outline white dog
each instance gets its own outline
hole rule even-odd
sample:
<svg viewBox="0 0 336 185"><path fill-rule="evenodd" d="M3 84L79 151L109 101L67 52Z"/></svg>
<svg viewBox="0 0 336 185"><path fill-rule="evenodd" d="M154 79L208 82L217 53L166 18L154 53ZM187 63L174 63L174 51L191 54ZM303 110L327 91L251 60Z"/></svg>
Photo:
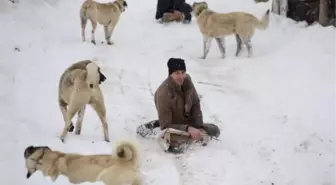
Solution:
<svg viewBox="0 0 336 185"><path fill-rule="evenodd" d="M58 100L60 108L64 118L65 124L63 131L60 138L62 142L64 142L67 132L73 132L74 127L71 120L77 112L78 113L78 117L75 130L75 134L80 135L85 109L86 105L89 103L98 115L102 123L105 141L109 142L108 124L106 118L106 112L103 95L99 85L102 82L106 80L106 78L100 71L100 67L96 64L89 60L85 60L73 64L65 70L60 79L59 84L59 91Z"/></svg>

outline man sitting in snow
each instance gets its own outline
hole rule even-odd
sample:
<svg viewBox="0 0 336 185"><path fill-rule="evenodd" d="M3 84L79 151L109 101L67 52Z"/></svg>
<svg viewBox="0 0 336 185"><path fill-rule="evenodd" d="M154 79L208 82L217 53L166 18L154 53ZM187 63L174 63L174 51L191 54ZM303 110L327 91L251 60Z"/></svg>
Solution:
<svg viewBox="0 0 336 185"><path fill-rule="evenodd" d="M203 123L203 119L199 97L190 76L186 72L186 66L184 60L179 58L170 58L167 64L169 73L168 77L164 80L155 93L154 99L159 119L150 122L140 126L136 129L138 134L144 137L153 134L153 129L159 126L161 130L167 129L174 130L172 133L176 135L187 136L187 140L190 138L196 141L202 141L207 136L214 137L218 137L220 133L219 129L216 125Z"/></svg>
<svg viewBox="0 0 336 185"><path fill-rule="evenodd" d="M170 22L175 21L179 22L188 23L191 21L191 13L192 9L190 5L185 2L185 0L158 0L157 5L156 15L155 17L157 21L158 19L160 23Z"/></svg>

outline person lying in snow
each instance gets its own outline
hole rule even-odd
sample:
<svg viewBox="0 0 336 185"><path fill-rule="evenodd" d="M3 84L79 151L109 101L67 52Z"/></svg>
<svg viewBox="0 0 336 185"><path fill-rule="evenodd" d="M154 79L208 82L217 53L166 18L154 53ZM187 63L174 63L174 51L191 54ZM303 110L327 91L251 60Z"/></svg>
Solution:
<svg viewBox="0 0 336 185"><path fill-rule="evenodd" d="M192 9L190 5L185 2L185 0L158 0L157 5L156 14L155 18L161 23L163 23L175 21L179 22L188 23L191 21L191 15Z"/></svg>
<svg viewBox="0 0 336 185"><path fill-rule="evenodd" d="M166 130L169 129L169 133L174 135L187 136L187 141L190 138L195 141L200 141L207 142L206 137L218 137L220 134L220 130L216 125L212 124L203 123L203 117L200 105L200 99L189 74L186 73L186 66L184 60L180 58L170 58L167 63L169 74L168 76L157 89L154 96L154 100L158 115L159 120L154 120L142 125L137 128L137 134L143 137L154 134L153 129L158 127L162 130ZM174 153L173 149L181 150L177 148L166 148ZM170 145L174 142L172 137L170 135ZM184 137L174 137L178 140Z"/></svg>

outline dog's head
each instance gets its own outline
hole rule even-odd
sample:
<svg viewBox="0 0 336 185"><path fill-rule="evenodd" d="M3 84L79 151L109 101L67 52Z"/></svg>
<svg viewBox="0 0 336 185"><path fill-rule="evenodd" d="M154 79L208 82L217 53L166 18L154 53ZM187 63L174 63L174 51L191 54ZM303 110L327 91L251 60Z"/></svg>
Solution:
<svg viewBox="0 0 336 185"><path fill-rule="evenodd" d="M50 148L46 146L40 146L36 147L32 146L30 146L26 148L24 152L25 163L27 170L26 178L28 179L31 175L42 167L42 159L44 155L47 150L50 150Z"/></svg>
<svg viewBox="0 0 336 185"><path fill-rule="evenodd" d="M105 75L101 73L100 68L98 65L93 62L90 62L90 63L86 65L87 74L86 79L86 81L89 87L92 88L98 84L100 84L106 80L106 76Z"/></svg>
<svg viewBox="0 0 336 185"><path fill-rule="evenodd" d="M125 10L128 6L128 5L126 1L127 0L116 0L115 3L117 3L118 6L121 11L124 12Z"/></svg>
<svg viewBox="0 0 336 185"><path fill-rule="evenodd" d="M203 1L199 2L194 2L192 5L192 10L195 14L197 17L203 10L208 9L208 5L207 2Z"/></svg>

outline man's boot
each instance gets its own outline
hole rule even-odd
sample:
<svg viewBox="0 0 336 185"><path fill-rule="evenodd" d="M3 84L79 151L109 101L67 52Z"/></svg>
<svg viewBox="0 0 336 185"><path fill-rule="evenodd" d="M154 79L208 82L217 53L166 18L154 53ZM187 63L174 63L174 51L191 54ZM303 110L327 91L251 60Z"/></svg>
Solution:
<svg viewBox="0 0 336 185"><path fill-rule="evenodd" d="M168 12L163 14L163 18L162 19L163 23L166 23L175 21L180 22L184 20L184 16L182 12L176 10L175 9L173 13Z"/></svg>
<svg viewBox="0 0 336 185"><path fill-rule="evenodd" d="M141 136L144 137L146 137L156 135L156 132L155 134L154 129L160 127L159 122L159 120L153 120L144 124L139 125L136 129L136 133Z"/></svg>
<svg viewBox="0 0 336 185"><path fill-rule="evenodd" d="M202 127L202 128L207 134L208 135L211 137L213 137L218 138L220 134L220 130L218 126L214 124L210 123L204 123Z"/></svg>

